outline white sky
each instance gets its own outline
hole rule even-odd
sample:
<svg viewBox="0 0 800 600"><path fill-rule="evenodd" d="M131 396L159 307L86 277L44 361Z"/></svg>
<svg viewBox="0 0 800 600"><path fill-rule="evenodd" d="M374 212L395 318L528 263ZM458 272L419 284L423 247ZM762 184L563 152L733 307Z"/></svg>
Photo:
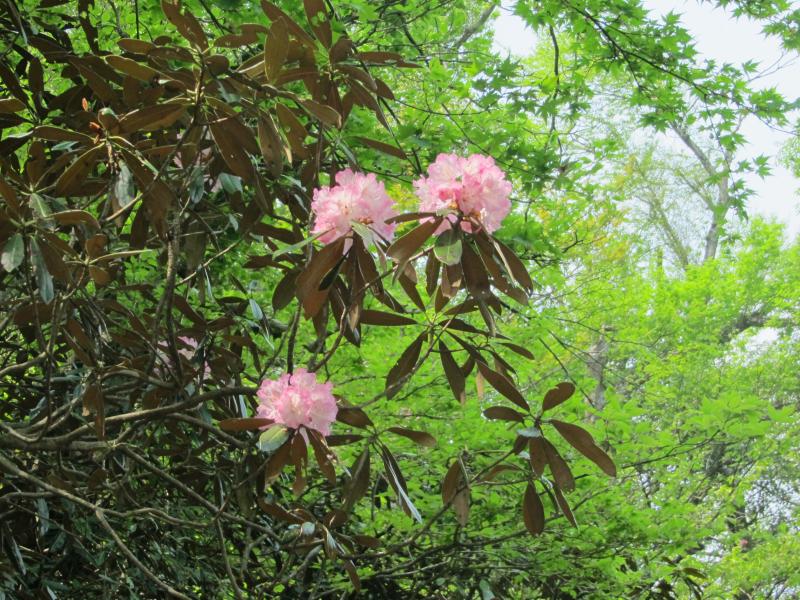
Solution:
<svg viewBox="0 0 800 600"><path fill-rule="evenodd" d="M698 51L705 57L738 65L748 60L758 61L763 69L779 61L786 66L779 71L756 81L755 87L775 87L788 99L800 97L800 56L783 56L778 39L766 38L761 34L759 25L747 20L736 20L726 11L692 0L644 0L644 4L655 16L674 11L682 15L682 21L695 38ZM763 180L754 176L748 179L748 184L755 192L748 204L749 213L773 217L785 223L791 237L800 233L800 182L774 160L771 164L773 174ZM495 50L523 56L531 52L537 41L535 34L525 27L524 22L509 10L510 2L505 1L495 24ZM753 117L744 122L741 132L749 142L744 158L763 154L774 158L784 144L792 134L772 130Z"/></svg>

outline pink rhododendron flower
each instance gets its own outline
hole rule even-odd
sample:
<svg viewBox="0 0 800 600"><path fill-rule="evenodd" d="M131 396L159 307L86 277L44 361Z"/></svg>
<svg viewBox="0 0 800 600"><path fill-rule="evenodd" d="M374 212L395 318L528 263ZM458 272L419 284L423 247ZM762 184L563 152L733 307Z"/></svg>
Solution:
<svg viewBox="0 0 800 600"><path fill-rule="evenodd" d="M321 234L318 239L326 244L348 234L352 229L352 222L365 224L373 234L388 241L392 240L396 224L387 224L386 220L397 215L393 201L386 193L384 184L378 181L374 174L362 174L346 169L335 175L336 184L332 187L324 186L314 191L311 209L316 218L311 234ZM352 241L348 240L345 246L345 252L350 246Z"/></svg>
<svg viewBox="0 0 800 600"><path fill-rule="evenodd" d="M332 382L319 383L315 375L302 368L297 368L292 375L287 373L275 380L266 380L261 383L257 395L260 401L257 411L257 417L269 419L276 423L295 429L302 427L315 430L325 436L329 435L338 410L335 398L332 393ZM301 429L301 434L306 435Z"/></svg>
<svg viewBox="0 0 800 600"><path fill-rule="evenodd" d="M489 156L474 154L466 158L451 154L440 154L428 169L428 177L422 177L413 183L420 201L420 212L438 212L449 209L460 212L466 217L470 217L479 222L486 231L490 233L498 229L502 221L509 212L511 207L509 197L512 187L506 179L504 173ZM472 225L465 220L461 224L463 231L472 232ZM446 230L448 226L445 221L437 230L437 235ZM451 223L456 221L455 214L448 217Z"/></svg>

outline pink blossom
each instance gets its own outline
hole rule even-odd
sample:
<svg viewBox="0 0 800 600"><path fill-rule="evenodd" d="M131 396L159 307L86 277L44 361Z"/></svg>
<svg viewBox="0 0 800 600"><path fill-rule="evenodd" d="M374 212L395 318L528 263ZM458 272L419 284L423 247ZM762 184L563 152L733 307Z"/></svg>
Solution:
<svg viewBox="0 0 800 600"><path fill-rule="evenodd" d="M396 226L385 221L397 215L392 199L386 193L384 184L378 181L374 174L362 174L346 169L335 175L336 185L332 187L324 186L314 191L311 209L316 219L311 233L319 236L319 240L326 244L350 233L354 221L368 226L373 235L373 240L375 235L387 241L392 239ZM349 249L352 241L348 240L344 250Z"/></svg>
<svg viewBox="0 0 800 600"><path fill-rule="evenodd" d="M325 436L329 435L338 410L335 398L332 393L332 382L319 383L315 375L302 368L297 368L292 375L287 373L275 380L263 380L256 394L260 401L256 415L293 429L303 427L315 430Z"/></svg>
<svg viewBox="0 0 800 600"><path fill-rule="evenodd" d="M466 219L471 218L479 222L489 234L499 228L502 221L509 212L511 207L509 197L512 187L506 179L503 171L497 167L492 157L476 154L465 158L452 154L440 154L428 168L428 177L423 176L413 183L420 201L420 212L458 211L466 218L461 224L463 231L472 232L472 226ZM437 230L437 235L449 227L444 222ZM449 215L450 222L455 222L457 216Z"/></svg>

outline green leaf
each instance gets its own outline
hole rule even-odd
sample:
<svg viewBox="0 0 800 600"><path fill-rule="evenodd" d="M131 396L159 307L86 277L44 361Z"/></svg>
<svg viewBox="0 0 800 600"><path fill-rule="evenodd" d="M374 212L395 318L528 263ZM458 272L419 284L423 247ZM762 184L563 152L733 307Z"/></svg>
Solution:
<svg viewBox="0 0 800 600"><path fill-rule="evenodd" d="M5 270L10 273L14 271L21 264L24 257L24 242L21 233L16 233L7 242L0 257L0 262Z"/></svg>
<svg viewBox="0 0 800 600"><path fill-rule="evenodd" d="M47 267L37 243L34 240L31 245L32 260L34 267L39 293L43 301L48 304L54 299L54 292L53 279Z"/></svg>
<svg viewBox="0 0 800 600"><path fill-rule="evenodd" d="M284 444L289 436L289 431L285 426L276 424L263 431L258 438L258 445L260 450L264 452L272 452Z"/></svg>
<svg viewBox="0 0 800 600"><path fill-rule="evenodd" d="M434 249L434 254L441 262L447 265L454 265L460 262L462 254L462 244L460 232L454 228L450 228L437 237Z"/></svg>

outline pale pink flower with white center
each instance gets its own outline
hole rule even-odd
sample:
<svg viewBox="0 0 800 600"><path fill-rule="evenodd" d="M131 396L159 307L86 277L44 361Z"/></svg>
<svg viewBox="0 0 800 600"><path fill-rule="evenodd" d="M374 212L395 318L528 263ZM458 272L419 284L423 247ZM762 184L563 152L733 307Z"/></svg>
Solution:
<svg viewBox="0 0 800 600"><path fill-rule="evenodd" d="M476 154L465 158L452 154L440 154L428 168L428 177L423 176L413 183L420 201L420 212L459 211L465 218L460 224L464 231L471 232L473 227L466 219L470 217L479 222L489 234L499 228L502 221L509 212L511 207L509 196L512 188L511 183L506 180L504 172L497 167L492 157ZM448 229L448 225L445 221L434 233L439 234ZM456 216L451 214L447 217L450 222L455 222Z"/></svg>
<svg viewBox="0 0 800 600"><path fill-rule="evenodd" d="M335 398L332 393L333 383L319 383L315 375L302 368L297 368L292 375L287 373L275 380L263 380L256 394L260 400L256 417L269 419L275 423L280 424L292 429L298 429L302 427L315 430L326 437L331 431L331 425L335 420L338 410ZM305 437L306 433L301 428L301 434Z"/></svg>
<svg viewBox="0 0 800 600"><path fill-rule="evenodd" d="M335 175L336 186L325 186L314 190L311 210L315 217L315 222L311 233L315 235L319 234L319 240L326 244L330 243L351 232L353 222L364 224L371 232L373 239L366 242L376 241L375 237L389 241L393 238L396 225L385 222L396 215L393 201L386 192L384 184L378 181L374 174L362 174L346 169ZM344 251L348 250L352 242L347 240Z"/></svg>

